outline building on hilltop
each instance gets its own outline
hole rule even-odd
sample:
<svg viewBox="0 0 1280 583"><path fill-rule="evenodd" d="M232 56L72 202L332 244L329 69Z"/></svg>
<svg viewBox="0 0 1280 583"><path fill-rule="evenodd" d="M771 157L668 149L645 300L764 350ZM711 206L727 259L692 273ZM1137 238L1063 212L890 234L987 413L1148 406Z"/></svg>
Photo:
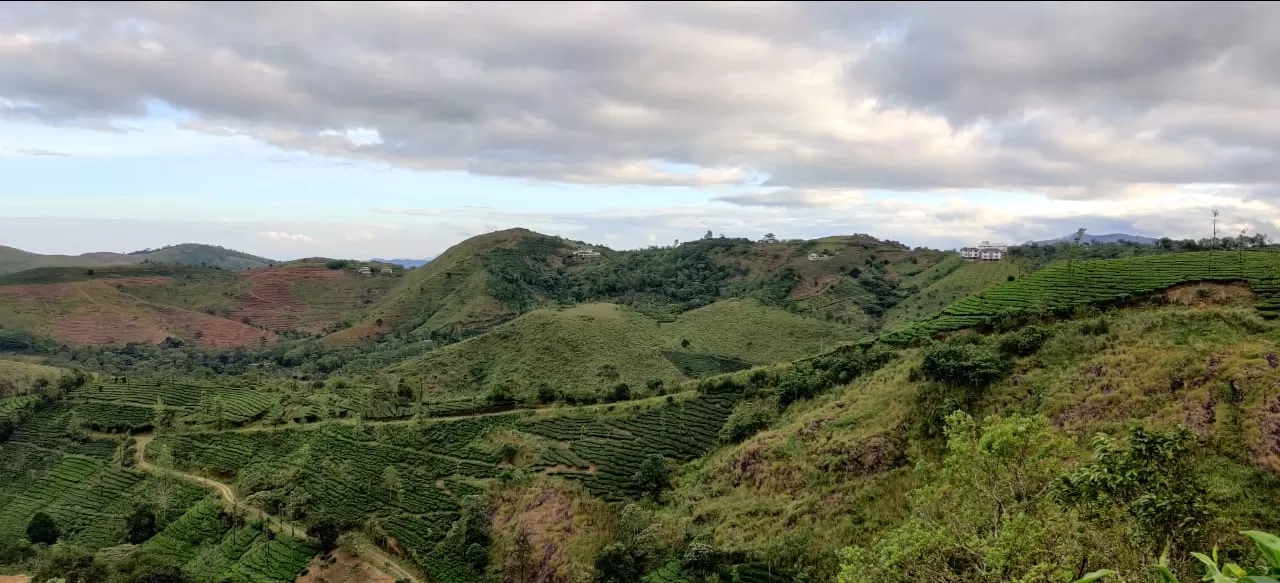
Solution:
<svg viewBox="0 0 1280 583"><path fill-rule="evenodd" d="M963 259L986 261L998 261L1002 260L1003 256L1007 251L1007 246L1003 245L994 245L987 241L982 241L980 245L976 247L964 247L959 250L960 255Z"/></svg>
<svg viewBox="0 0 1280 583"><path fill-rule="evenodd" d="M810 261L815 261L826 260L830 259L830 255L823 254L819 254L815 252L808 253L807 259Z"/></svg>
<svg viewBox="0 0 1280 583"><path fill-rule="evenodd" d="M372 276L372 272L371 268L367 266L363 266L357 269L357 273L360 275Z"/></svg>
<svg viewBox="0 0 1280 583"><path fill-rule="evenodd" d="M589 259L598 258L602 255L598 252L593 250L587 249L580 249L572 252L571 256L575 258L582 259Z"/></svg>
<svg viewBox="0 0 1280 583"><path fill-rule="evenodd" d="M380 273L384 275L393 275L394 273L393 269L389 267L383 267Z"/></svg>

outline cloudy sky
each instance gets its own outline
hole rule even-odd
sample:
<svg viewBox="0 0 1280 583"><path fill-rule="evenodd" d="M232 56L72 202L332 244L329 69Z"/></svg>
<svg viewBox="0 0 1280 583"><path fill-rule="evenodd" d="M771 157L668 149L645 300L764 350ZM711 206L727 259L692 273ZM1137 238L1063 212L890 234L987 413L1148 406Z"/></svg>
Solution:
<svg viewBox="0 0 1280 583"><path fill-rule="evenodd" d="M124 251L186 241L215 243L282 259L304 256L430 256L467 236L515 225L626 249L698 237L706 231L757 238L769 231L790 239L861 231L915 245L952 247L981 240L1014 242L1059 236L1083 226L1091 232L1208 237L1211 208L1221 209L1223 231L1276 233L1280 224L1280 35L1280 5L1260 3L870 4L757 2L697 3L267 3L8 2L0 5L0 243L40 252Z"/></svg>

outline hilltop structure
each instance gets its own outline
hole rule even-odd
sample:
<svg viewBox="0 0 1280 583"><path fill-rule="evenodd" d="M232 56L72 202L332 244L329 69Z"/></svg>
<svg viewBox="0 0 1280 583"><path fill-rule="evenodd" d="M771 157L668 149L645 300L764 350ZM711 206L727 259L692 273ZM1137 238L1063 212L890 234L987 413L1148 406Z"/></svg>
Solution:
<svg viewBox="0 0 1280 583"><path fill-rule="evenodd" d="M994 245L987 241L982 241L980 245L976 247L969 247L961 248L959 252L962 258L970 260L985 261L998 261L1002 260L1003 256L1007 251L1007 245Z"/></svg>

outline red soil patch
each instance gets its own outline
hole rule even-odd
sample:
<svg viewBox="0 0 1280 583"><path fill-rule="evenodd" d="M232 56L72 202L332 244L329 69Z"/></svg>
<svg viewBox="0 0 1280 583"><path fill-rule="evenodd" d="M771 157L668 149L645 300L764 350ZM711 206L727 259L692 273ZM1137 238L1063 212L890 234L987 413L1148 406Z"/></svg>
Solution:
<svg viewBox="0 0 1280 583"><path fill-rule="evenodd" d="M154 306L157 316L167 329L182 332L178 335L200 344L216 348L228 348L252 345L262 343L264 339L267 343L276 341L278 337L275 333L252 327L232 320L181 309L159 306Z"/></svg>
<svg viewBox="0 0 1280 583"><path fill-rule="evenodd" d="M0 583L29 583L30 579L25 575L0 575Z"/></svg>
<svg viewBox="0 0 1280 583"><path fill-rule="evenodd" d="M324 337L322 341L325 345L333 347L350 346L374 337L384 328L380 328L374 323L365 322L333 333Z"/></svg>
<svg viewBox="0 0 1280 583"><path fill-rule="evenodd" d="M815 296L820 294L832 285L840 281L843 276L837 275L828 275L824 276L819 276L812 279L801 279L791 291L789 295L791 299L800 300Z"/></svg>
<svg viewBox="0 0 1280 583"><path fill-rule="evenodd" d="M330 563L326 562L319 556L315 557L307 567L307 574L297 578L295 583L394 583L395 578L377 569L355 556L336 549L333 553L334 562Z"/></svg>
<svg viewBox="0 0 1280 583"><path fill-rule="evenodd" d="M1251 288L1244 284L1195 283L1176 286L1167 290L1164 295L1171 303L1196 307L1204 307L1212 305L1228 305L1246 303L1253 299L1254 294Z"/></svg>
<svg viewBox="0 0 1280 583"><path fill-rule="evenodd" d="M292 294L292 288L295 283L306 281L333 281L355 277L343 271L324 268L276 268L249 272L240 275L250 280L250 290L241 307L229 315L231 319L239 321L247 320L253 325L272 330L302 329L311 332L317 332L329 323L304 322L309 311L337 311L359 307L360 293L347 288L336 287L319 302L308 305Z"/></svg>
<svg viewBox="0 0 1280 583"><path fill-rule="evenodd" d="M71 345L97 345L134 343L157 343L163 341L169 334L149 319L145 319L135 315L107 312L71 314L58 317L54 322L52 329L53 336L59 340Z"/></svg>

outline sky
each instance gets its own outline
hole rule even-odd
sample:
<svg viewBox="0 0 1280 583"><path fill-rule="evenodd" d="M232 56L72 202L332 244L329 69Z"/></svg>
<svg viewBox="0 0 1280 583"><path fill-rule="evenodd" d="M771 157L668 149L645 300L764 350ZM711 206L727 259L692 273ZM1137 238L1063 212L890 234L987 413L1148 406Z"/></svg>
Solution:
<svg viewBox="0 0 1280 583"><path fill-rule="evenodd" d="M470 236L515 226L623 249L666 244L712 232L729 236L799 238L862 232L916 246L952 248L984 240L1009 243L1058 237L1085 226L1090 232L1200 238L1211 235L1211 209L1220 209L1219 233L1280 233L1280 14L1280 3L674 3L0 2L0 244L42 253L121 252L185 242L216 244L270 257L429 257Z"/></svg>

